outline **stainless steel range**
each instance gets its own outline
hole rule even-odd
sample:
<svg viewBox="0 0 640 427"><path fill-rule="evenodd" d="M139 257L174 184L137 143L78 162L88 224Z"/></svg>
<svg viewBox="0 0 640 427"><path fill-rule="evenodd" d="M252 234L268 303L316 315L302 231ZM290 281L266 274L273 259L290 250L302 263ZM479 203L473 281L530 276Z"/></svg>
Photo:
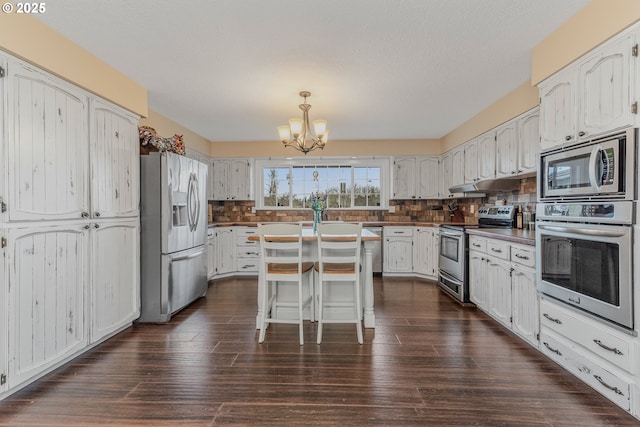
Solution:
<svg viewBox="0 0 640 427"><path fill-rule="evenodd" d="M511 205L481 207L478 212L478 225L462 224L452 224L440 225L439 283L443 290L462 303L470 303L469 296L468 271L468 241L465 230L471 228L513 228L516 208Z"/></svg>

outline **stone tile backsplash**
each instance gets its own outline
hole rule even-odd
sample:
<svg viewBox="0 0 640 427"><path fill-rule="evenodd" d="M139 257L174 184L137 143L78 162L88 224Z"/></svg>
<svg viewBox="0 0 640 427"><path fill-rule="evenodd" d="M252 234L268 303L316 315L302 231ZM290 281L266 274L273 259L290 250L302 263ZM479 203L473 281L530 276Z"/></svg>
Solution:
<svg viewBox="0 0 640 427"><path fill-rule="evenodd" d="M399 222L448 222L453 220L453 213L452 209L457 208L462 214L466 223L477 223L477 213L480 206L493 205L499 200L505 200L507 204L521 205L530 210L534 210L537 198L537 181L535 177L520 179L520 187L518 191L494 193L482 198L457 199L447 200L391 200L389 205L394 207L394 213L387 210L346 210L330 209L326 211L325 220L338 220L350 222L378 222L382 221ZM255 205L255 201L209 201L214 222L268 222L281 221L285 222L308 221L313 221L312 209L271 210L260 210L252 212Z"/></svg>

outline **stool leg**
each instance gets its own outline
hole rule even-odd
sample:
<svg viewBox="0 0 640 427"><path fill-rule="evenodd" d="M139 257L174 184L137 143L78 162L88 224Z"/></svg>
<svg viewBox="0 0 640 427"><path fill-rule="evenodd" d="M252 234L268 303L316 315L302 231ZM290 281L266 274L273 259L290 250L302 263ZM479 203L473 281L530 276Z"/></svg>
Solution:
<svg viewBox="0 0 640 427"><path fill-rule="evenodd" d="M267 321L266 321L269 311L270 313L271 307L268 306L270 298L269 286L269 282L265 279L263 286L264 287L263 294L263 298L262 305L263 309L261 319L261 327L259 337L259 343L263 343L265 337L267 325Z"/></svg>

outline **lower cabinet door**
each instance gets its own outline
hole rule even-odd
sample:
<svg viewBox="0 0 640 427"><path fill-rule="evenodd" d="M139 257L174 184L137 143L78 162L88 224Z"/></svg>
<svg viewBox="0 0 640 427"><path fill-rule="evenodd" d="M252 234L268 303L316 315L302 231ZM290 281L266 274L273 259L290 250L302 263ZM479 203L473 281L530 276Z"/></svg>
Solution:
<svg viewBox="0 0 640 427"><path fill-rule="evenodd" d="M92 242L91 315L91 330L90 339L92 343L98 341L130 323L140 315L140 286L138 261L139 257L139 240L140 232L137 220L121 221L115 221L101 222L93 224L91 238Z"/></svg>
<svg viewBox="0 0 640 427"><path fill-rule="evenodd" d="M7 257L9 290L8 343L9 364L8 387L14 387L40 374L67 357L83 349L88 342L84 316L86 304L84 288L87 277L89 231L81 224L42 227L14 228L7 230Z"/></svg>

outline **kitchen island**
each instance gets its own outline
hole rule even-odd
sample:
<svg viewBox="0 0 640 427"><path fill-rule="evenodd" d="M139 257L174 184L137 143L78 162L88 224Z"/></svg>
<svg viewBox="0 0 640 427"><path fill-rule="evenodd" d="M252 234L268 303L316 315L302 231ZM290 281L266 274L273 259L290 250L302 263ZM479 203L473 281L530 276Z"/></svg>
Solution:
<svg viewBox="0 0 640 427"><path fill-rule="evenodd" d="M373 286L373 255L374 245L382 238L369 230L362 229L363 261L361 279L361 287L363 295L363 316L365 328L375 328L375 320ZM317 261L317 237L312 228L303 228L303 253L304 261ZM258 311L256 317L256 328L260 329L260 321L263 309L262 304L262 296L264 291L263 282L263 267L261 263L259 267L258 288ZM278 290L280 297L293 299L297 298L297 289L286 284L281 284ZM285 317L296 316L295 311L278 313L277 315ZM252 235L247 238L251 241L259 241L259 235ZM314 321L311 317L309 312L306 319ZM339 316L340 312L335 314ZM327 314L332 315L329 311Z"/></svg>

